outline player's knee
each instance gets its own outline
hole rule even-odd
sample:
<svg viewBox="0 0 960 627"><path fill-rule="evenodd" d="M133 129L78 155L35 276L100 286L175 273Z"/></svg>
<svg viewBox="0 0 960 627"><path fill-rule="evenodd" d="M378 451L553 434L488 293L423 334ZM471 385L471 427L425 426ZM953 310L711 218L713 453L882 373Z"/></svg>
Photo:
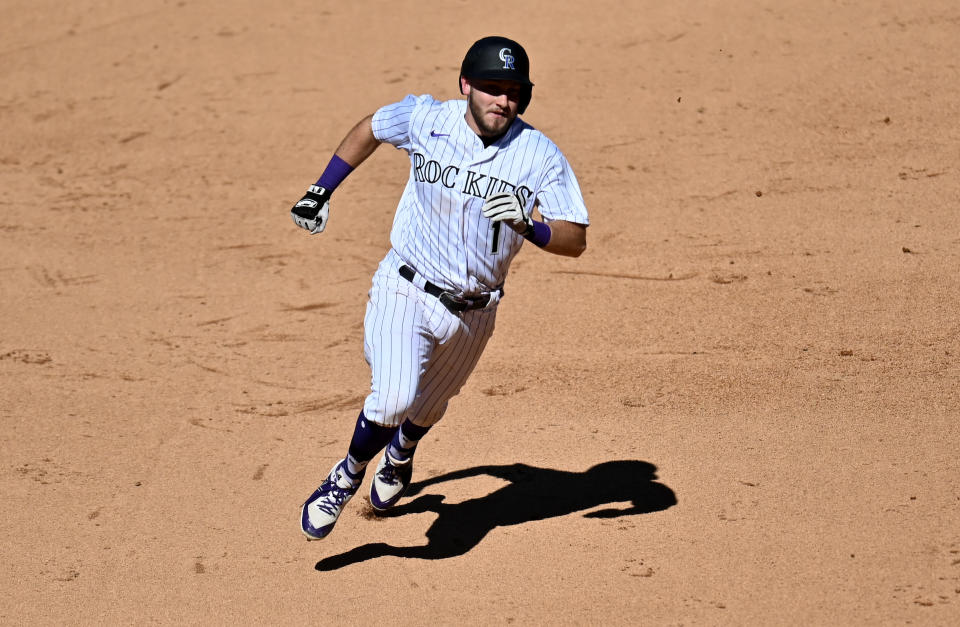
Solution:
<svg viewBox="0 0 960 627"><path fill-rule="evenodd" d="M399 397L395 395L391 395L387 402L383 402L377 395L371 394L364 406L364 412L368 420L382 426L399 426L409 413L416 397L415 394Z"/></svg>
<svg viewBox="0 0 960 627"><path fill-rule="evenodd" d="M448 403L445 401L438 404L424 404L415 408L412 414L415 418L415 425L430 427L441 419L445 413Z"/></svg>

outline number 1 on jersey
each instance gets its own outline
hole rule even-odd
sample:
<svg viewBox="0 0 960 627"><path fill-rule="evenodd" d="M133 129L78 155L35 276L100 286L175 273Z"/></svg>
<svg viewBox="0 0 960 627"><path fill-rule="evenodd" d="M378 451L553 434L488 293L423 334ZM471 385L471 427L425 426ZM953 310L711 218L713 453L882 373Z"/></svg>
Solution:
<svg viewBox="0 0 960 627"><path fill-rule="evenodd" d="M491 254L494 255L498 254L499 246L500 235L502 224L502 222L498 221L494 221L492 225L492 237Z"/></svg>

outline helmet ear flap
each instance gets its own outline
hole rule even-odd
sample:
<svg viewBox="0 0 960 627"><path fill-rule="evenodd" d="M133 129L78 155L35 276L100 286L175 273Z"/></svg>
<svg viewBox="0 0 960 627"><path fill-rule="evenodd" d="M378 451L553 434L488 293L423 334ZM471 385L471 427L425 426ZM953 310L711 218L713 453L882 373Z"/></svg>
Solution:
<svg viewBox="0 0 960 627"><path fill-rule="evenodd" d="M518 114L522 115L527 108L532 98L532 85L527 85L519 101Z"/></svg>

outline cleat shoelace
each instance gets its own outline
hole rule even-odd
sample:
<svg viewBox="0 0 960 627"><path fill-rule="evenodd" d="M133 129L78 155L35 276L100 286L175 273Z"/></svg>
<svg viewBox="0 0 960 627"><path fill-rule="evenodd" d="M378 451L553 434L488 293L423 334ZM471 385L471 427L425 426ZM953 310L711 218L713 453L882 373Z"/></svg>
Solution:
<svg viewBox="0 0 960 627"><path fill-rule="evenodd" d="M315 506L321 511L328 514L334 514L342 508L345 501L352 495L353 491L348 489L341 488L335 485L331 490L315 503Z"/></svg>
<svg viewBox="0 0 960 627"><path fill-rule="evenodd" d="M335 474L332 478L328 478L321 490L328 484L330 485L323 497L314 503L315 507L326 514L335 515L341 510L346 500L350 498L356 491L356 488L342 488L337 483L337 477Z"/></svg>
<svg viewBox="0 0 960 627"><path fill-rule="evenodd" d="M379 477L382 482L391 485L396 485L400 483L397 467L388 462L381 470L379 474Z"/></svg>

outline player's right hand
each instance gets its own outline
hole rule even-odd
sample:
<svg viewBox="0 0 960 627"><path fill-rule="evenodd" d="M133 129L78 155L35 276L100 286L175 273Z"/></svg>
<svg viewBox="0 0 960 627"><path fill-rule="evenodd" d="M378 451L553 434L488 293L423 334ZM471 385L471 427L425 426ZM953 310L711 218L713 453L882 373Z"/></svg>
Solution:
<svg viewBox="0 0 960 627"><path fill-rule="evenodd" d="M314 234L322 232L326 225L329 215L329 204L331 192L322 187L311 185L304 197L297 202L291 211L291 217L296 224Z"/></svg>

